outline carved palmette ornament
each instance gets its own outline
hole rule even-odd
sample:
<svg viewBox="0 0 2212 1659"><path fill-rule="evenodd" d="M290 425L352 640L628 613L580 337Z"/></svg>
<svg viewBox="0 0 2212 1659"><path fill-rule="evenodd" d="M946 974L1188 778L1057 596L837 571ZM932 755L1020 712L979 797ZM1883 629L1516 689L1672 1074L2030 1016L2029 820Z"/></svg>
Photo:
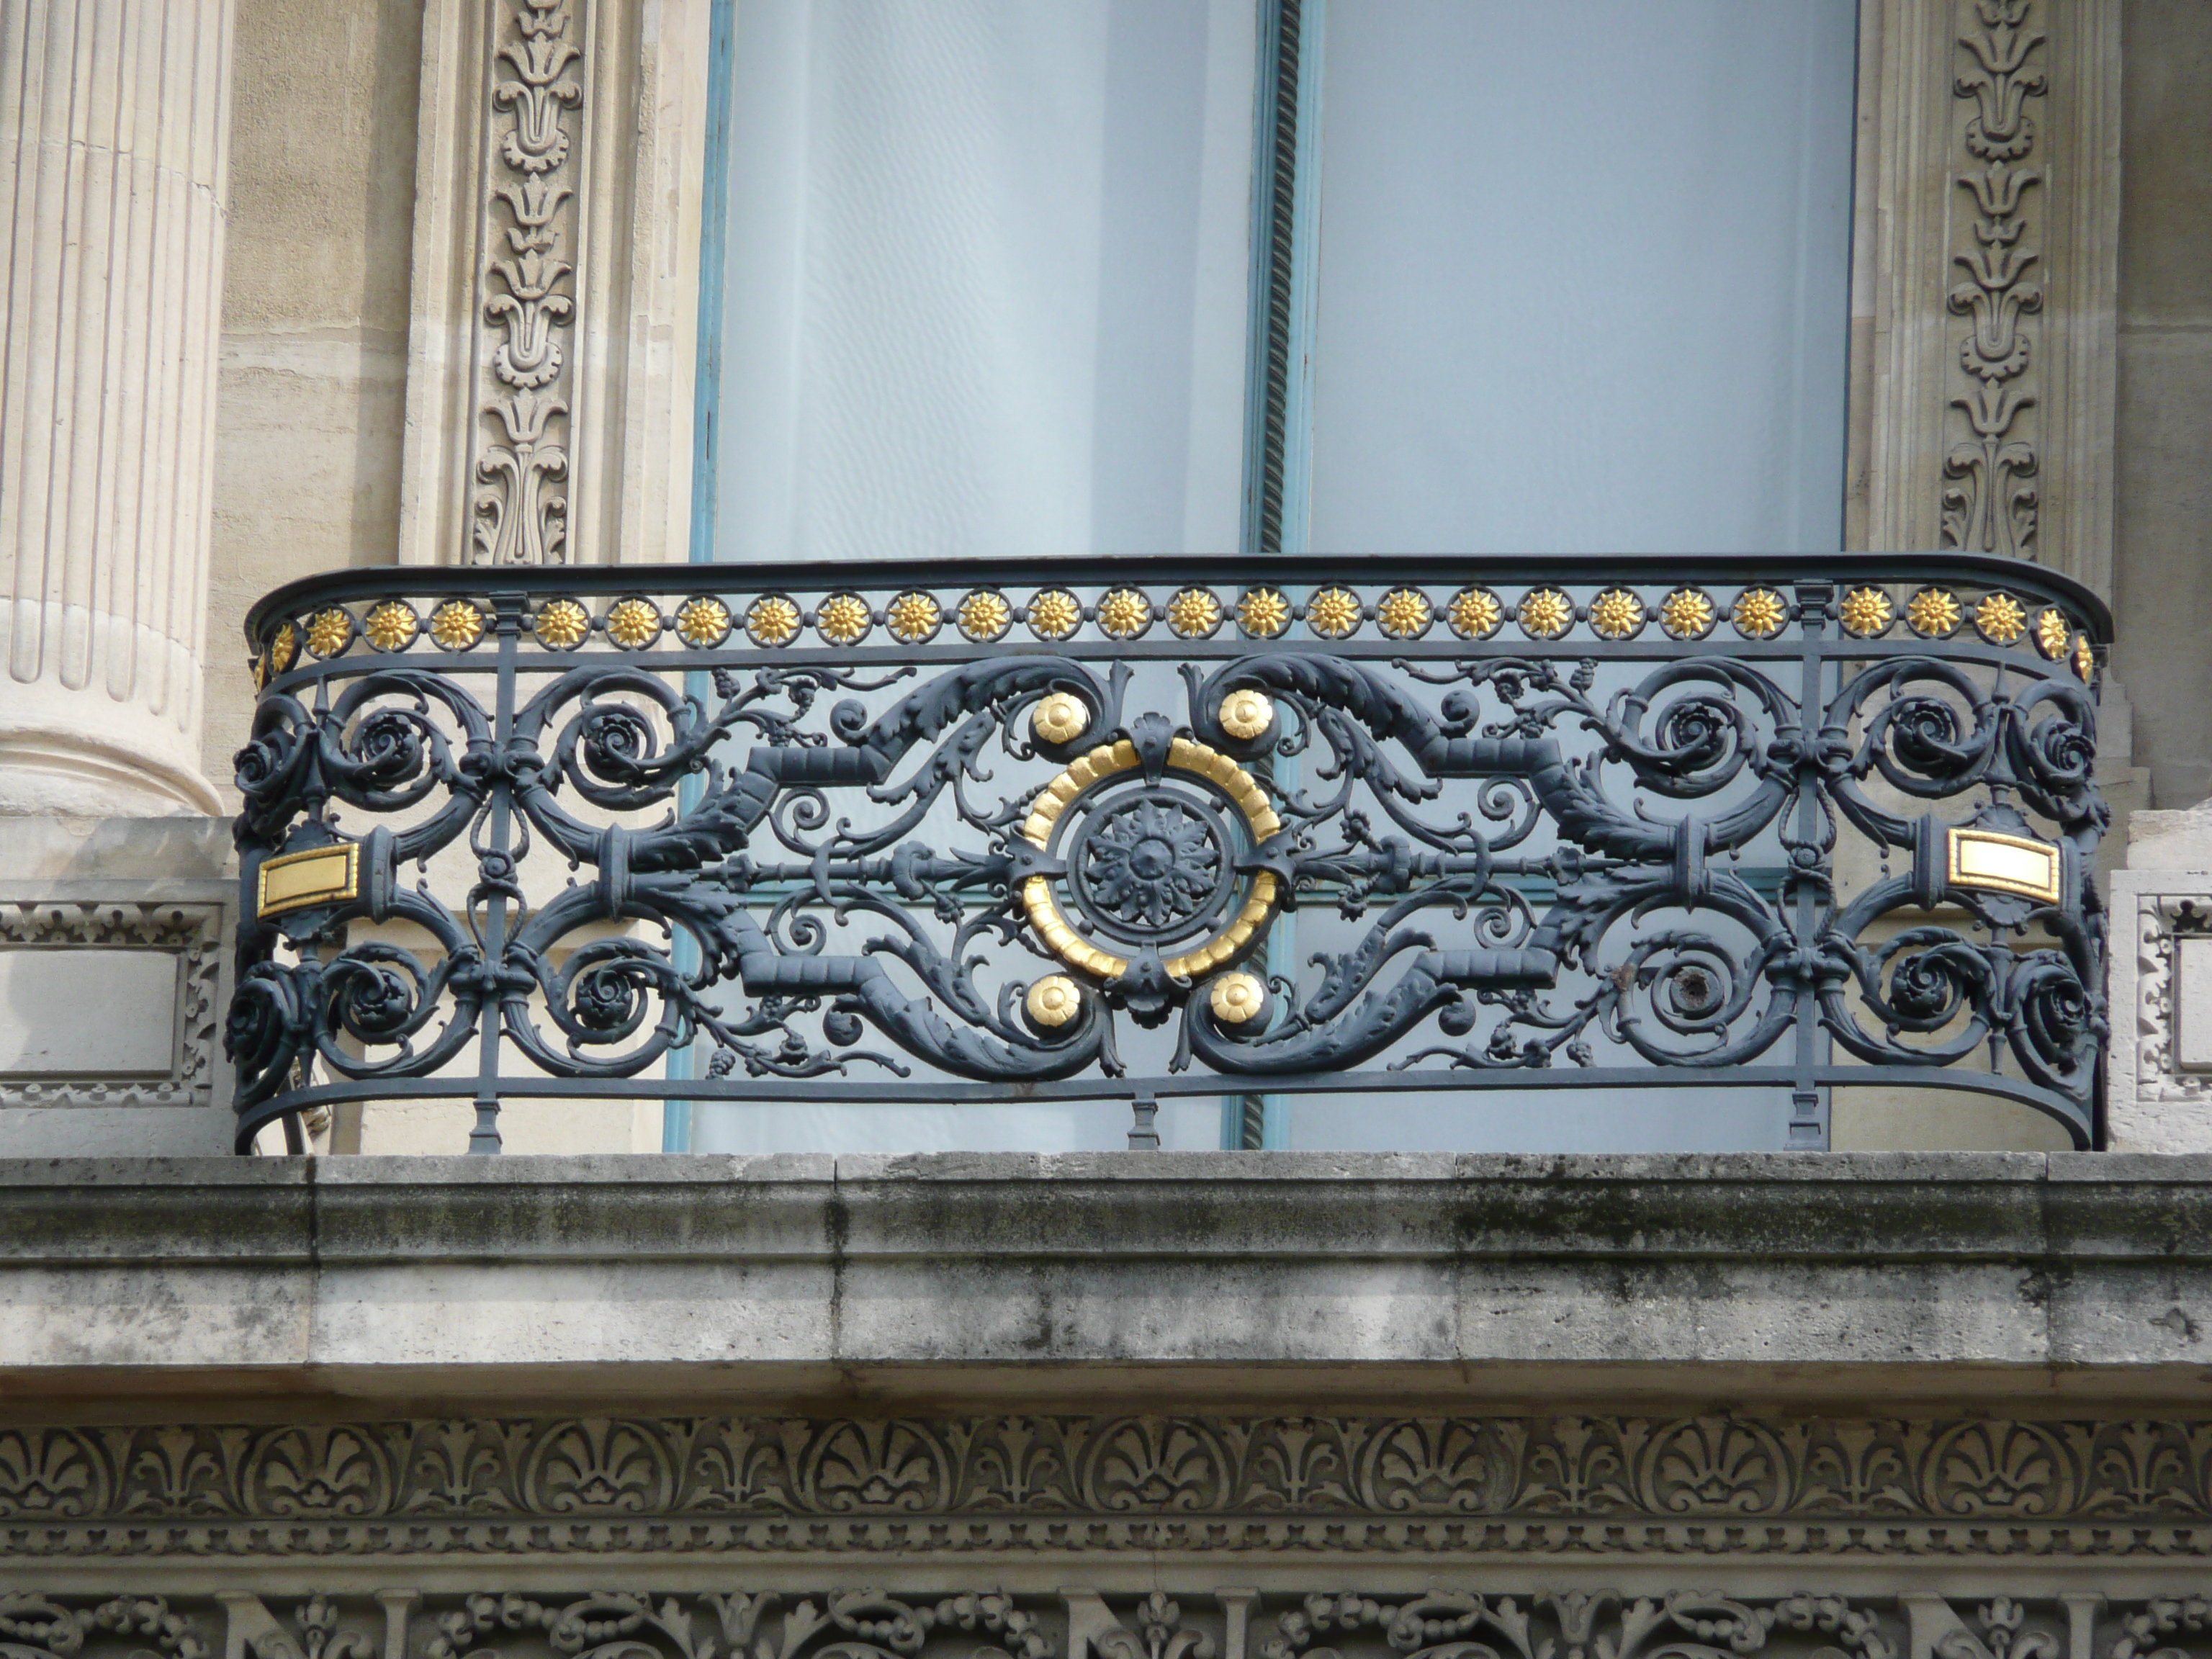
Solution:
<svg viewBox="0 0 2212 1659"><path fill-rule="evenodd" d="M546 564L563 561L568 517L567 440L573 398L579 170L570 120L583 106L581 0L499 0L494 9L494 70L488 108L483 264L477 330L481 373L473 467L473 557L492 564Z"/></svg>
<svg viewBox="0 0 2212 1659"><path fill-rule="evenodd" d="M1273 1547L1320 1526L1355 1555L1468 1547L1477 1538L1516 1553L1704 1553L1706 1526L1756 1526L1765 1548L1818 1556L1834 1547L1880 1555L2004 1556L2022 1547L2154 1557L2192 1551L2212 1516L2212 1423L1707 1418L1419 1418L1006 1417L965 1419L626 1418L415 1420L279 1426L0 1429L0 1548L13 1556L68 1556L97 1534L110 1554L370 1554L490 1547L558 1553L620 1552L634 1525L672 1528L701 1548L750 1552L1047 1548L1062 1533L1098 1551Z"/></svg>
<svg viewBox="0 0 2212 1659"><path fill-rule="evenodd" d="M1960 0L1960 68L1954 91L1966 110L1956 186L1971 199L1965 238L1954 246L1947 309L1972 324L1960 338L1958 362L1964 386L1948 401L1964 420L1965 434L1945 455L1942 501L1942 544L1975 552L2031 556L2038 526L2039 457L2032 431L2033 342L2021 319L2042 310L2044 298L2028 217L2033 193L2046 184L2043 169L2027 165L2039 137L2034 112L2047 88L2036 0Z"/></svg>

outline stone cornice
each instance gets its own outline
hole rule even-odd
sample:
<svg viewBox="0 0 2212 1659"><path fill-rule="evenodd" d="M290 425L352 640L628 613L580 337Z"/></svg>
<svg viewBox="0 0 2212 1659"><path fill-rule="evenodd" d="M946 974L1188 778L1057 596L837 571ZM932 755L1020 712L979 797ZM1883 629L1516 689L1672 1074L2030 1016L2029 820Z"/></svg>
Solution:
<svg viewBox="0 0 2212 1659"><path fill-rule="evenodd" d="M19 1161L0 1165L0 1382L16 1400L119 1398L153 1389L431 1397L469 1411L584 1395L605 1401L1005 1401L1011 1409L1129 1399L1263 1405L1619 1397L1842 1399L2056 1394L2115 1401L2209 1403L2203 1332L2212 1327L2212 1159L2025 1154L1585 1158L1254 1154L1103 1154L1071 1157Z"/></svg>

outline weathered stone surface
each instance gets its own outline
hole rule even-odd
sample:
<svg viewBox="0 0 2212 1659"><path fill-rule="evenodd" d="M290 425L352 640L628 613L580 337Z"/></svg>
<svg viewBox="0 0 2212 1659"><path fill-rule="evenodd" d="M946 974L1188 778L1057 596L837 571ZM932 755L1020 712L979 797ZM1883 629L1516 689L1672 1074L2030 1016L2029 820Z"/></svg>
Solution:
<svg viewBox="0 0 2212 1659"><path fill-rule="evenodd" d="M428 1395L464 1401L536 1397L963 1400L981 1397L1296 1400L1556 1398L1561 1391L1821 1398L2052 1393L2170 1401L2212 1397L2212 1158L2021 1154L1583 1158L1141 1153L1065 1156L16 1160L0 1165L0 1388L21 1398L160 1392Z"/></svg>

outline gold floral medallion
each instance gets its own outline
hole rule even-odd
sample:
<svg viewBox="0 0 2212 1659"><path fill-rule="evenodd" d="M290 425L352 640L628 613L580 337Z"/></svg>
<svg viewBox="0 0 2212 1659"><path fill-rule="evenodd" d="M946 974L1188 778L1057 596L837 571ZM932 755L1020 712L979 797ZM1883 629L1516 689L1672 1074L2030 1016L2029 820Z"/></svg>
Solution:
<svg viewBox="0 0 2212 1659"><path fill-rule="evenodd" d="M1788 620L1788 607L1781 594L1771 587L1759 586L1742 591L1732 609L1732 621L1738 632L1746 638L1760 641L1778 635Z"/></svg>
<svg viewBox="0 0 2212 1659"><path fill-rule="evenodd" d="M284 673L291 666L298 653L299 644L299 633L292 623L287 622L277 629L271 638L267 658L269 672L272 676Z"/></svg>
<svg viewBox="0 0 2212 1659"><path fill-rule="evenodd" d="M1249 742L1264 734L1274 720L1273 701L1257 689L1247 687L1232 690L1224 700L1218 714L1223 731L1236 740Z"/></svg>
<svg viewBox="0 0 2212 1659"><path fill-rule="evenodd" d="M2088 635L2083 632L2076 636L2074 647L2073 668L2078 678L2086 684L2094 682L2095 670L2095 657Z"/></svg>
<svg viewBox="0 0 2212 1659"><path fill-rule="evenodd" d="M619 599L607 612L605 623L607 636L623 649L641 649L653 643L658 637L664 623L659 608L640 596Z"/></svg>
<svg viewBox="0 0 2212 1659"><path fill-rule="evenodd" d="M1462 639L1479 640L1489 637L1503 624L1504 607L1495 593L1486 588L1470 586L1455 595L1446 615L1453 632Z"/></svg>
<svg viewBox="0 0 2212 1659"><path fill-rule="evenodd" d="M787 645L798 637L803 624L802 611L794 601L784 594L763 594L757 597L745 611L744 626L747 637L757 645L772 647ZM679 635L683 636L684 618L690 607L689 604L678 616ZM714 600L694 601L690 604L714 604ZM727 618L726 611L721 619L726 633Z"/></svg>
<svg viewBox="0 0 2212 1659"><path fill-rule="evenodd" d="M449 652L463 652L474 647L483 636L487 624L483 611L473 603L465 600L450 600L438 606L432 615L429 631L434 642L441 649Z"/></svg>
<svg viewBox="0 0 2212 1659"><path fill-rule="evenodd" d="M1082 620L1082 607L1074 595L1064 589L1045 589L1033 596L1026 608L1026 621L1032 633L1042 641L1056 641L1066 639L1076 632Z"/></svg>
<svg viewBox="0 0 2212 1659"><path fill-rule="evenodd" d="M732 617L728 607L717 599L704 595L690 598L679 607L675 618L676 632L685 645L696 648L713 648L726 641L732 629ZM795 611L792 619L792 633L796 634L798 621Z"/></svg>
<svg viewBox="0 0 2212 1659"><path fill-rule="evenodd" d="M1291 619L1291 607L1285 595L1273 587L1255 587L1246 590L1238 602L1237 615L1241 629L1249 637L1269 639L1280 635L1287 628Z"/></svg>
<svg viewBox="0 0 2212 1659"><path fill-rule="evenodd" d="M1632 592L1620 588L1610 588L1600 592L1593 599L1589 613L1589 626L1601 637L1613 641L1632 638L1642 630L1647 617L1641 599Z"/></svg>
<svg viewBox="0 0 2212 1659"><path fill-rule="evenodd" d="M1700 590L1685 587L1669 592L1661 605L1659 615L1662 630L1675 640L1689 641L1702 638L1711 630L1718 617L1711 599Z"/></svg>
<svg viewBox="0 0 2212 1659"><path fill-rule="evenodd" d="M1874 638L1886 632L1894 621L1895 612L1892 600L1884 591L1868 586L1847 592L1839 605L1839 617L1845 630L1857 638Z"/></svg>
<svg viewBox="0 0 2212 1659"><path fill-rule="evenodd" d="M1049 975L1039 979L1029 988L1024 999L1024 1007L1031 1021L1040 1028L1053 1029L1065 1025L1080 1013L1082 992L1074 981L1064 975Z"/></svg>
<svg viewBox="0 0 2212 1659"><path fill-rule="evenodd" d="M1065 744L1081 736L1090 725L1091 716L1086 704L1069 692L1054 692L1041 699L1031 712L1030 723L1033 734L1041 741L1054 744Z"/></svg>
<svg viewBox="0 0 2212 1659"><path fill-rule="evenodd" d="M1215 1018L1224 1024L1239 1024L1249 1022L1263 1012L1267 994L1263 982L1253 974L1239 971L1218 975L1210 982L1208 1005Z"/></svg>
<svg viewBox="0 0 2212 1659"><path fill-rule="evenodd" d="M977 589L969 593L960 603L955 616L961 635L973 643L991 643L1005 635L1012 624L1012 605L1000 592L988 589Z"/></svg>
<svg viewBox="0 0 2212 1659"><path fill-rule="evenodd" d="M1956 594L1941 588L1926 588L1916 592L1907 603L1906 620L1914 631L1925 637L1944 638L1956 630L1965 616Z"/></svg>
<svg viewBox="0 0 2212 1659"><path fill-rule="evenodd" d="M841 646L852 645L865 637L873 623L872 612L866 602L856 595L842 592L826 598L817 611L816 625L817 634L828 643Z"/></svg>
<svg viewBox="0 0 2212 1659"><path fill-rule="evenodd" d="M1133 640L1148 630L1153 617L1151 603L1144 593L1133 588L1118 588L1103 594L1098 603L1094 618L1100 630L1115 640Z"/></svg>
<svg viewBox="0 0 2212 1659"><path fill-rule="evenodd" d="M1220 601L1209 589L1194 586L1182 589L1171 597L1164 611L1170 628L1179 638L1200 639L1211 636L1219 627L1224 614Z"/></svg>
<svg viewBox="0 0 2212 1659"><path fill-rule="evenodd" d="M1528 637L1541 640L1553 640L1563 635L1571 626L1575 617L1574 607L1565 593L1555 588L1542 588L1530 591L1522 600L1517 611L1518 624Z"/></svg>
<svg viewBox="0 0 2212 1659"><path fill-rule="evenodd" d="M1992 643L2006 647L2018 642L2027 629L2027 609L2013 596L2000 592L1985 594L1973 610L1976 629Z"/></svg>
<svg viewBox="0 0 2212 1659"><path fill-rule="evenodd" d="M403 650L412 642L421 625L418 615L412 606L399 600L388 600L374 606L364 621L362 633L376 651L388 653Z"/></svg>
<svg viewBox="0 0 2212 1659"><path fill-rule="evenodd" d="M926 642L935 635L942 623L943 615L939 604L932 595L918 591L908 591L896 597L885 609L884 621L888 631L902 644L914 645Z"/></svg>
<svg viewBox="0 0 2212 1659"><path fill-rule="evenodd" d="M328 659L342 653L351 642L354 634L354 620L350 613L341 607L331 607L317 613L308 625L306 638L307 650L319 658Z"/></svg>
<svg viewBox="0 0 2212 1659"><path fill-rule="evenodd" d="M1306 605L1305 619L1309 631L1317 637L1333 640L1346 638L1357 632L1363 619L1363 611L1358 598L1347 590L1337 586L1314 592Z"/></svg>
<svg viewBox="0 0 2212 1659"><path fill-rule="evenodd" d="M591 619L584 605L574 599L562 598L551 600L540 606L534 621L534 635L546 649L562 651L574 649L581 644L590 633Z"/></svg>
<svg viewBox="0 0 2212 1659"><path fill-rule="evenodd" d="M1381 629L1389 638L1413 641L1425 635L1433 623L1433 610L1427 596L1417 589L1402 587L1387 592L1376 604L1376 620Z"/></svg>
<svg viewBox="0 0 2212 1659"><path fill-rule="evenodd" d="M2037 647L2046 659L2055 661L2067 654L2072 635L2071 625L2065 614L2054 607L2047 607L2039 613L2034 622L2034 638Z"/></svg>

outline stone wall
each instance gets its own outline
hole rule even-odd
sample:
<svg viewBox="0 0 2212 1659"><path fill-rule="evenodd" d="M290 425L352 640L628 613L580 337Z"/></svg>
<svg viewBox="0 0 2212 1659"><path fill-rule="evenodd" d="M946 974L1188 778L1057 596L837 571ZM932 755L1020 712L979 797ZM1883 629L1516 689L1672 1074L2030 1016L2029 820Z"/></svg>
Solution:
<svg viewBox="0 0 2212 1659"><path fill-rule="evenodd" d="M2118 438L2117 667L2136 700L2136 759L2152 772L2154 805L2185 808L2212 793L2212 6L2197 0L2127 0L2124 14L2124 191L2121 229Z"/></svg>
<svg viewBox="0 0 2212 1659"><path fill-rule="evenodd" d="M239 629L248 605L272 587L321 570L391 562L398 542L422 29L420 0L374 0L335 7L319 0L237 0L229 247L223 307L207 663L204 772L232 801L230 757L251 726L252 690Z"/></svg>

